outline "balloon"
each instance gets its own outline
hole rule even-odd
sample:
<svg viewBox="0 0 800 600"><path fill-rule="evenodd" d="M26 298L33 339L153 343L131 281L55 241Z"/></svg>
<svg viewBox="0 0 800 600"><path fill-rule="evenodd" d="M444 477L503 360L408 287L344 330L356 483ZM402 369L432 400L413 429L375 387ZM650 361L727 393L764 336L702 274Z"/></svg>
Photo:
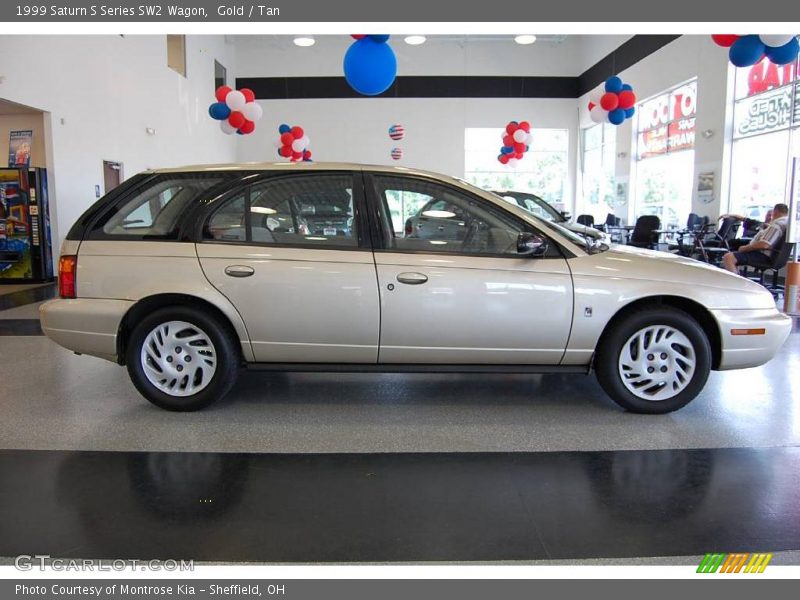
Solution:
<svg viewBox="0 0 800 600"><path fill-rule="evenodd" d="M512 121L506 126L506 130L507 134L512 135L516 131L518 127L518 123L516 121Z"/></svg>
<svg viewBox="0 0 800 600"><path fill-rule="evenodd" d="M230 108L223 102L219 102L209 105L209 112L210 116L214 119L219 120L227 119L231 112Z"/></svg>
<svg viewBox="0 0 800 600"><path fill-rule="evenodd" d="M628 90L624 90L619 93L618 98L619 98L618 107L624 110L626 110L634 106L636 102L636 96L632 91Z"/></svg>
<svg viewBox="0 0 800 600"><path fill-rule="evenodd" d="M255 122L248 120L246 120L243 125L239 127L239 131L243 134L248 134L252 133L255 129Z"/></svg>
<svg viewBox="0 0 800 600"><path fill-rule="evenodd" d="M292 135L294 139L299 139L303 137L304 133L303 128L299 126L295 126L291 128L291 135Z"/></svg>
<svg viewBox="0 0 800 600"><path fill-rule="evenodd" d="M590 112L590 117L593 122L598 123L602 123L607 122L607 112L603 110L601 106L597 105Z"/></svg>
<svg viewBox="0 0 800 600"><path fill-rule="evenodd" d="M303 153L303 157L304 159L308 159L311 158L312 154L313 153L309 150L305 150Z"/></svg>
<svg viewBox="0 0 800 600"><path fill-rule="evenodd" d="M769 47L778 48L786 45L790 43L792 39L796 39L794 35L785 35L775 34L768 34L766 35L760 35L758 36L763 44Z"/></svg>
<svg viewBox="0 0 800 600"><path fill-rule="evenodd" d="M620 78L616 76L612 76L607 79L604 87L606 92L619 93L622 89L623 82Z"/></svg>
<svg viewBox="0 0 800 600"><path fill-rule="evenodd" d="M279 148L284 145L283 144L280 138L281 137L278 137L273 139L273 144L275 148Z"/></svg>
<svg viewBox="0 0 800 600"><path fill-rule="evenodd" d="M622 124L625 119L625 110L617 108L617 109L613 110L608 113L608 120L611 124L618 125Z"/></svg>
<svg viewBox="0 0 800 600"><path fill-rule="evenodd" d="M522 152L517 152L514 154L514 158L516 159L520 159L523 158L524 153Z"/></svg>
<svg viewBox="0 0 800 600"><path fill-rule="evenodd" d="M291 146L285 145L280 148L279 153L282 157L288 157L292 156L292 150Z"/></svg>
<svg viewBox="0 0 800 600"><path fill-rule="evenodd" d="M243 108L246 103L245 96L240 91L236 90L232 90L226 95L225 102L229 108L233 111L239 111Z"/></svg>
<svg viewBox="0 0 800 600"><path fill-rule="evenodd" d="M281 124L279 127L279 133L282 134L290 132L291 128L288 124Z"/></svg>
<svg viewBox="0 0 800 600"><path fill-rule="evenodd" d="M351 34L351 36L353 39L360 40L368 36L365 35L367 34Z"/></svg>
<svg viewBox="0 0 800 600"><path fill-rule="evenodd" d="M399 124L395 124L390 127L388 131L389 135L392 140L398 140L403 139L405 132L404 127Z"/></svg>
<svg viewBox="0 0 800 600"><path fill-rule="evenodd" d="M251 89L247 88L241 88L243 89L239 90L244 96L247 103L251 103L254 102L255 98L255 94Z"/></svg>
<svg viewBox="0 0 800 600"><path fill-rule="evenodd" d="M261 118L263 114L263 110L259 104L255 102L248 102L243 108L241 112L243 113L247 120L255 122Z"/></svg>
<svg viewBox="0 0 800 600"><path fill-rule="evenodd" d="M223 120L221 121L220 122L220 127L222 131L226 134L230 135L234 133L238 129L232 126L231 126L228 120Z"/></svg>
<svg viewBox="0 0 800 600"><path fill-rule="evenodd" d="M503 164L507 164L509 161L509 156L506 154L501 154L498 158L499 162L500 162Z"/></svg>
<svg viewBox="0 0 800 600"><path fill-rule="evenodd" d="M731 63L738 67L745 67L754 65L760 61L766 49L766 48L757 35L746 35L736 40L729 50L729 58Z"/></svg>
<svg viewBox="0 0 800 600"><path fill-rule="evenodd" d="M766 57L772 62L777 65L785 65L794 62L797 58L800 51L800 45L796 38L792 38L789 43L779 47L766 47Z"/></svg>
<svg viewBox="0 0 800 600"><path fill-rule="evenodd" d="M305 145L303 144L301 139L296 139L291 145L292 150L296 152L301 152L305 149Z"/></svg>
<svg viewBox="0 0 800 600"><path fill-rule="evenodd" d="M527 144L531 144L533 141L533 135L532 133L528 133L528 135L526 141Z"/></svg>
<svg viewBox="0 0 800 600"><path fill-rule="evenodd" d="M229 114L228 120L229 124L236 129L240 128L244 124L246 120L244 116L240 111L234 111Z"/></svg>
<svg viewBox="0 0 800 600"><path fill-rule="evenodd" d="M599 105L601 97L605 94L605 88L599 87L592 90L589 94L589 101L595 105Z"/></svg>
<svg viewBox="0 0 800 600"><path fill-rule="evenodd" d="M303 137L299 139L301 141L304 148L306 148L310 146L310 140L308 136L307 135L303 135Z"/></svg>
<svg viewBox="0 0 800 600"><path fill-rule="evenodd" d="M633 107L630 108L625 110L625 115L626 119L632 118L635 113L635 108Z"/></svg>
<svg viewBox="0 0 800 600"><path fill-rule="evenodd" d="M376 35L375 34L367 36L372 40L379 43L384 43L388 41L391 35L381 34Z"/></svg>
<svg viewBox="0 0 800 600"><path fill-rule="evenodd" d="M519 129L520 129L527 133L530 131L530 123L526 121L521 121L519 124Z"/></svg>
<svg viewBox="0 0 800 600"><path fill-rule="evenodd" d="M604 110L609 111L615 110L618 106L619 102L619 96L615 93L608 92L601 97L600 105Z"/></svg>
<svg viewBox="0 0 800 600"><path fill-rule="evenodd" d="M358 93L369 96L379 95L388 89L395 81L397 70L397 60L393 51L389 45L367 37L354 42L347 51L344 58L343 69L348 84Z"/></svg>
<svg viewBox="0 0 800 600"><path fill-rule="evenodd" d="M512 167L516 167L518 160L515 158L510 158L508 161L508 166Z"/></svg>
<svg viewBox="0 0 800 600"><path fill-rule="evenodd" d="M391 149L390 154L392 159L396 160L400 160L403 156L403 152L401 148L396 147Z"/></svg>
<svg viewBox="0 0 800 600"><path fill-rule="evenodd" d="M730 47L740 36L736 35L722 34L716 34L712 36L713 41L718 45L722 47Z"/></svg>
<svg viewBox="0 0 800 600"><path fill-rule="evenodd" d="M525 144L523 143L515 143L513 147L515 153L519 154L524 152L525 150Z"/></svg>
<svg viewBox="0 0 800 600"><path fill-rule="evenodd" d="M527 136L527 132L521 128L515 131L512 137L515 142L520 143L524 142L526 140Z"/></svg>
<svg viewBox="0 0 800 600"><path fill-rule="evenodd" d="M290 132L286 132L281 134L280 139L282 143L283 146L289 146L293 143L294 139L294 138Z"/></svg>
<svg viewBox="0 0 800 600"><path fill-rule="evenodd" d="M226 86L220 86L215 92L215 96L218 102L225 102L228 93L232 91L231 87L224 85Z"/></svg>
<svg viewBox="0 0 800 600"><path fill-rule="evenodd" d="M591 111L596 105L596 103L590 101L588 104L588 110Z"/></svg>
<svg viewBox="0 0 800 600"><path fill-rule="evenodd" d="M632 85L628 84L623 84L622 87L622 91L633 91L633 89Z"/></svg>
<svg viewBox="0 0 800 600"><path fill-rule="evenodd" d="M291 157L295 161L302 158L302 152L300 151L293 151Z"/></svg>
<svg viewBox="0 0 800 600"><path fill-rule="evenodd" d="M514 152L514 150L513 146L505 146L501 147L501 154L509 154Z"/></svg>

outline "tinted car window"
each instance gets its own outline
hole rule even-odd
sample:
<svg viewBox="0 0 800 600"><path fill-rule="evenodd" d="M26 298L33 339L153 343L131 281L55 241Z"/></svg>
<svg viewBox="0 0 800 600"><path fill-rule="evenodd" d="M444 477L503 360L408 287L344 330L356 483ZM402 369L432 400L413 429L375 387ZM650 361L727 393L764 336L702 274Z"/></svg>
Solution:
<svg viewBox="0 0 800 600"><path fill-rule="evenodd" d="M391 176L376 176L374 179L386 234L386 247L400 251L453 252L506 255L517 254L517 237L524 230L522 225L512 217L489 203L451 187L434 182L420 179ZM402 227L398 227L397 215L407 212L405 208L396 204L405 197L415 198L427 198L417 212L408 217Z"/></svg>
<svg viewBox="0 0 800 600"><path fill-rule="evenodd" d="M338 175L309 175L282 178L254 184L229 200L211 216L204 228L204 238L208 240L249 242L259 244L329 246L358 246L358 236L353 199L352 176Z"/></svg>

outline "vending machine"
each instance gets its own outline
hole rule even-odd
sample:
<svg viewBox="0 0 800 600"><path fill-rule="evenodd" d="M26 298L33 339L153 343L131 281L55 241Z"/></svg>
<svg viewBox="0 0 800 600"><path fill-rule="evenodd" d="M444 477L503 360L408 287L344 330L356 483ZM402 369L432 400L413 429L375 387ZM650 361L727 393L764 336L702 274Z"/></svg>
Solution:
<svg viewBox="0 0 800 600"><path fill-rule="evenodd" d="M0 168L0 283L29 283L46 282L54 280L51 231L49 213L49 204L46 168Z"/></svg>

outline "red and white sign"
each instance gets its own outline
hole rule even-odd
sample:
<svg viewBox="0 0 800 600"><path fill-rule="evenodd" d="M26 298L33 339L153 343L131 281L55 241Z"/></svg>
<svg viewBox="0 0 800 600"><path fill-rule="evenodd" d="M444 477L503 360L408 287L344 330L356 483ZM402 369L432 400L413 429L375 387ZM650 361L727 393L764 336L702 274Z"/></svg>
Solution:
<svg viewBox="0 0 800 600"><path fill-rule="evenodd" d="M645 158L671 152L694 148L695 142L696 83L692 82L671 92L656 97L642 104L639 109L639 127L638 144L639 158Z"/></svg>

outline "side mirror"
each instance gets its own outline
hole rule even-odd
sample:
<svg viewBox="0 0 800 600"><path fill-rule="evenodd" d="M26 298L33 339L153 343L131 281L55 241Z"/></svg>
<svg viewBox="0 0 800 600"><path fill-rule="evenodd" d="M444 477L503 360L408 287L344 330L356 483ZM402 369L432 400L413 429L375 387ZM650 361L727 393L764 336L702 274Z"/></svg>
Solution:
<svg viewBox="0 0 800 600"><path fill-rule="evenodd" d="M519 234L517 242L517 254L534 257L541 257L547 252L548 244L546 239L536 234L529 232L523 232Z"/></svg>
<svg viewBox="0 0 800 600"><path fill-rule="evenodd" d="M571 217L570 213L566 211L560 211L561 216L566 220L568 221Z"/></svg>

